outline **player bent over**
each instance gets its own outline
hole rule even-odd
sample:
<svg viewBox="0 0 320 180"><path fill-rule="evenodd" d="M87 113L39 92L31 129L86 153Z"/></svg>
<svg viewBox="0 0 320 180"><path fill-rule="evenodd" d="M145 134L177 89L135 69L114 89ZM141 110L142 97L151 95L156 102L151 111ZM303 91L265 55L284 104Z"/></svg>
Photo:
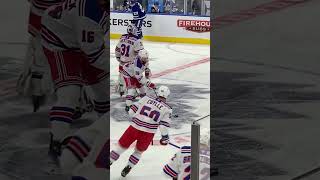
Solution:
<svg viewBox="0 0 320 180"><path fill-rule="evenodd" d="M94 109L100 116L109 110L108 91L107 93L108 85L109 68L108 61L109 56L108 52L105 48L105 43L104 39L105 35L108 30L109 12L109 1L105 0L93 0L89 1L81 0L69 0L57 6L54 6L48 9L42 19L41 35L43 40L42 43L44 51L49 63L57 97L56 103L52 106L49 116L51 127L50 133L51 137L49 154L57 158L61 153L61 145L65 137L69 132L71 122L72 123L76 105L80 96L81 87L89 84L94 94Z"/></svg>
<svg viewBox="0 0 320 180"><path fill-rule="evenodd" d="M191 146L184 146L182 147L181 147L180 151L176 153L169 163L165 165L163 169L164 175L167 179L180 180L189 180L191 179L190 175L191 169ZM210 133L209 129L203 129L200 133L200 179L205 180L210 180Z"/></svg>
<svg viewBox="0 0 320 180"><path fill-rule="evenodd" d="M120 39L117 45L115 50L115 54L116 58L119 63L118 91L119 91L121 97L123 95L125 90L124 83L123 75L122 70L123 72L123 66L127 63L133 62L135 57L137 56L138 52L144 48L142 41L138 38L137 33L137 28L131 25L127 25L127 34L123 34Z"/></svg>
<svg viewBox="0 0 320 180"><path fill-rule="evenodd" d="M167 145L169 141L169 137L167 129L170 126L172 110L170 106L165 103L171 91L165 86L160 86L157 90L157 99L149 96L145 96L137 102L132 105L129 111L129 114L131 118L131 124L124 133L119 140L117 145L114 150L111 151L110 156L110 165L115 162L119 158L121 154L129 148L132 143L136 141L135 149L133 153L130 157L127 165L121 173L121 176L125 177L130 171L139 161L141 157L143 152L146 151L153 139L154 135L159 127L162 137L160 143L163 145Z"/></svg>
<svg viewBox="0 0 320 180"><path fill-rule="evenodd" d="M150 69L148 68L149 56L147 50L144 49L139 51L138 55L134 60L133 62L125 64L123 67L123 71L122 71L126 85L127 89L126 102L126 111L129 111L131 105L132 105L133 101L135 98L136 89L138 89L141 97L145 96L146 94L145 86L152 89L155 89L155 84L151 82L150 83L149 77L150 79Z"/></svg>

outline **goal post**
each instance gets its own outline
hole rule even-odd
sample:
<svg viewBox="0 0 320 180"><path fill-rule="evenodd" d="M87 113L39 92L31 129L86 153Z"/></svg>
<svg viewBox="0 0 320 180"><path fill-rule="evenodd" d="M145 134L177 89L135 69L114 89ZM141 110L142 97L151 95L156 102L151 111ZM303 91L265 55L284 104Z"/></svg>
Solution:
<svg viewBox="0 0 320 180"><path fill-rule="evenodd" d="M199 168L200 150L200 126L197 122L193 122L191 126L191 180L199 180Z"/></svg>

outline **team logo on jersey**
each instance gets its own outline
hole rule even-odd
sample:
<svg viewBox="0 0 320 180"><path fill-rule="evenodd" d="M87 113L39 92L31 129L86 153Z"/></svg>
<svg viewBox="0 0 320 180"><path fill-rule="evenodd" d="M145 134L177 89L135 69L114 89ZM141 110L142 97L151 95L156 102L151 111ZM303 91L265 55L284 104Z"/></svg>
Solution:
<svg viewBox="0 0 320 180"><path fill-rule="evenodd" d="M178 27L182 27L189 31L201 33L208 32L211 30L212 26L210 21L200 20L184 20L178 19L177 21L177 25Z"/></svg>

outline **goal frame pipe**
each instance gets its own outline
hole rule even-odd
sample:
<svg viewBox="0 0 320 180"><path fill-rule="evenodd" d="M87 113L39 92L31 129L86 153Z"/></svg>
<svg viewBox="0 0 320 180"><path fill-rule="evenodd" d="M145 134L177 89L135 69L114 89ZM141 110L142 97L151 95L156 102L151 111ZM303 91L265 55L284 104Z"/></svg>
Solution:
<svg viewBox="0 0 320 180"><path fill-rule="evenodd" d="M196 122L194 122L191 127L191 180L199 180L199 168L200 150L200 125Z"/></svg>

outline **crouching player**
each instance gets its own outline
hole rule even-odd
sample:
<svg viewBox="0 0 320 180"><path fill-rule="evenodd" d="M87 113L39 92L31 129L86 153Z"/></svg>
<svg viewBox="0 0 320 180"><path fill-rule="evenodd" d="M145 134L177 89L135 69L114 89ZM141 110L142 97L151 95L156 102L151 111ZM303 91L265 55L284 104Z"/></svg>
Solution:
<svg viewBox="0 0 320 180"><path fill-rule="evenodd" d="M151 73L150 74L150 69L148 68L149 56L147 50L143 49L141 50L140 50L137 56L134 60L133 62L125 64L123 67L123 71L122 72L125 82L127 88L126 103L126 111L129 111L130 107L132 104L135 97L136 89L138 89L141 97L145 96L146 94L145 86L152 89L155 89L155 84L151 82L150 82L149 78Z"/></svg>
<svg viewBox="0 0 320 180"><path fill-rule="evenodd" d="M189 180L191 179L190 175L191 169L191 146L183 146L180 151L175 154L173 158L171 158L170 162L164 166L163 170L164 174L167 178L167 179L180 180ZM210 132L208 129L204 129L201 131L200 140L200 175L199 175L201 180L210 180Z"/></svg>
<svg viewBox="0 0 320 180"><path fill-rule="evenodd" d="M109 1L105 0L94 0L90 1L80 0L68 0L59 5L50 7L44 14L41 21L41 28L42 44L44 52L50 66L51 74L57 97L56 103L52 106L49 116L51 126L50 131L51 138L50 141L49 154L56 159L61 155L61 146L65 143L64 139L70 132L70 126L73 122L76 107L79 101L82 86L90 86L92 90L94 98L94 109L100 117L109 110L109 95L107 91L109 88L108 82L109 70L108 51L105 46L105 37L109 29L108 23L109 15Z"/></svg>
<svg viewBox="0 0 320 180"><path fill-rule="evenodd" d="M131 118L131 124L124 133L119 140L117 146L111 151L110 156L110 165L115 162L119 158L121 154L129 148L132 143L136 141L135 149L133 153L130 157L128 163L122 171L121 176L125 177L130 171L139 161L141 157L143 152L146 151L153 139L154 135L159 127L162 137L160 141L161 145L166 145L169 143L169 139L167 127L169 126L171 119L172 110L170 106L165 103L171 91L165 86L160 86L157 91L157 98L145 96L137 102L132 105L129 111L129 114Z"/></svg>

